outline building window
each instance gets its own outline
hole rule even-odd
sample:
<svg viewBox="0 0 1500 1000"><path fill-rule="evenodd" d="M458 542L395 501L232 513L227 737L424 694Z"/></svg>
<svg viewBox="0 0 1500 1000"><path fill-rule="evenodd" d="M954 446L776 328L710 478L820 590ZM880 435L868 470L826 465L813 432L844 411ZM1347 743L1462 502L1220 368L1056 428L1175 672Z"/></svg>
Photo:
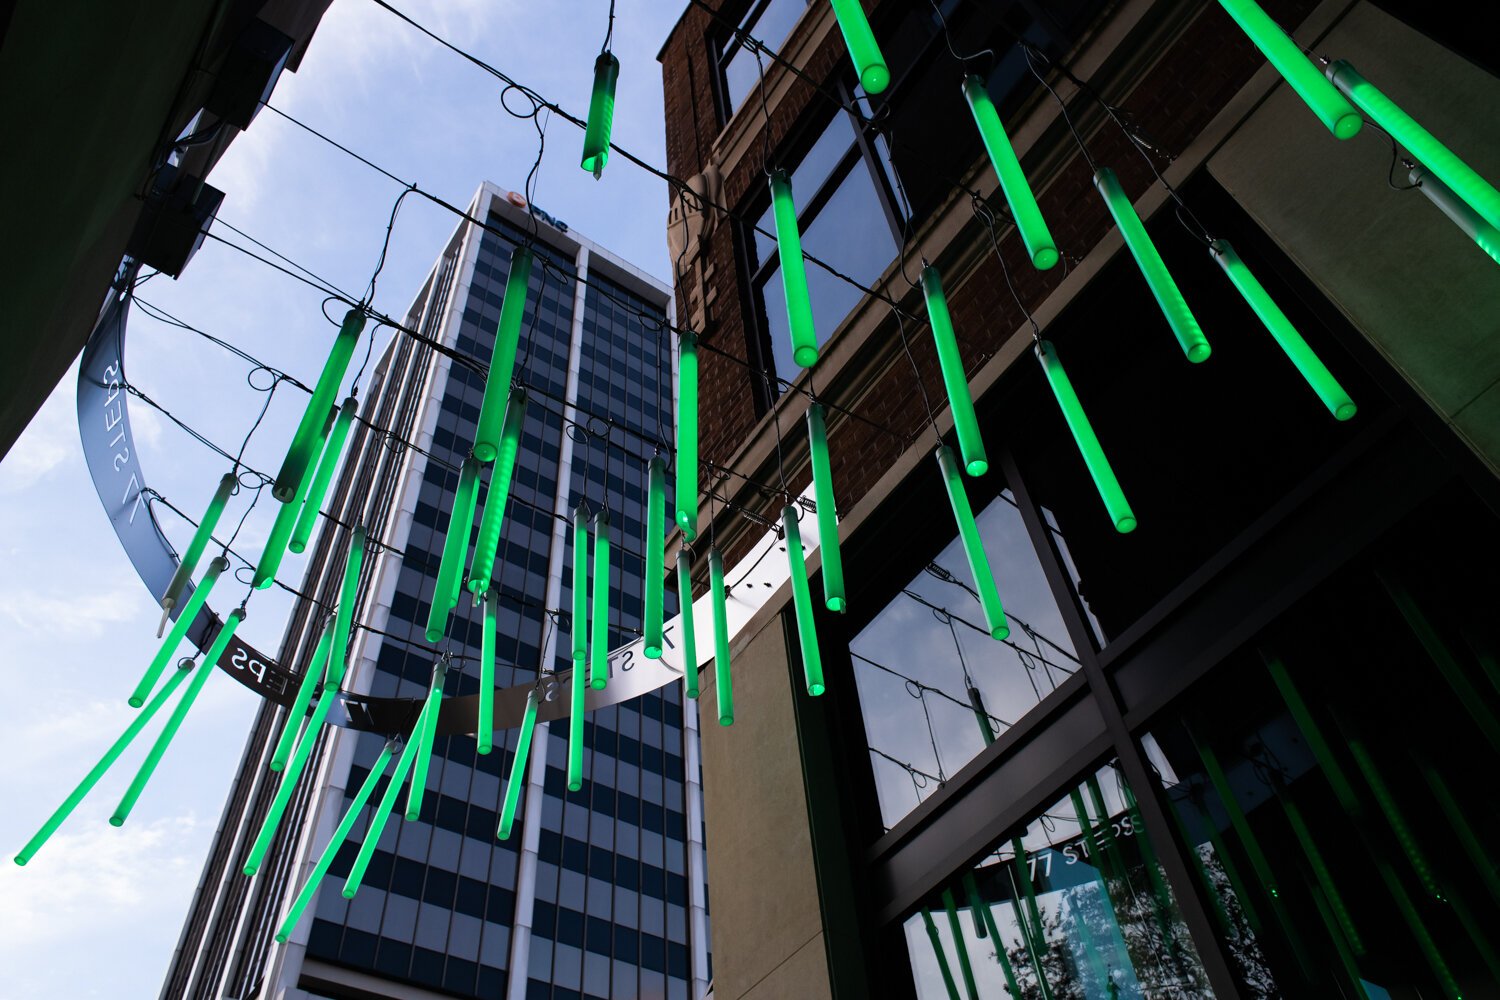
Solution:
<svg viewBox="0 0 1500 1000"><path fill-rule="evenodd" d="M989 997L1207 997L1213 993L1140 818L1132 791L1114 766L1103 766L1072 788L1015 835L1001 840L974 868L929 895L903 925L917 997L932 1000L962 995Z"/></svg>
<svg viewBox="0 0 1500 1000"><path fill-rule="evenodd" d="M761 69L755 52L741 43L736 35L726 31L718 48L718 62L722 119L727 122L759 82ZM759 41L773 51L778 51L808 5L808 0L752 0L738 25L739 31Z"/></svg>
<svg viewBox="0 0 1500 1000"><path fill-rule="evenodd" d="M966 176L982 155L981 143L959 89L964 73L946 45L938 15L926 3L901 8L881 30L893 83L875 99L860 90L845 59L823 89L847 108L857 107L863 120L816 97L808 110L813 126L794 134L771 159L771 164L790 170L804 251L861 285L872 286L893 262L905 235L964 186ZM1100 0L1076 0L1036 17L1033 4L948 0L941 6L952 35L977 51L992 49L999 57L976 60L970 69L985 76L993 99L1004 114L1014 109L1036 87L1015 39L1022 38L1045 51L1063 51ZM744 245L759 328L757 341L751 345L772 385L765 398L773 399L801 373L792 360L777 250L768 184L761 183L748 198L746 215L758 218ZM806 268L818 340L825 341L865 296L858 287L810 261Z"/></svg>

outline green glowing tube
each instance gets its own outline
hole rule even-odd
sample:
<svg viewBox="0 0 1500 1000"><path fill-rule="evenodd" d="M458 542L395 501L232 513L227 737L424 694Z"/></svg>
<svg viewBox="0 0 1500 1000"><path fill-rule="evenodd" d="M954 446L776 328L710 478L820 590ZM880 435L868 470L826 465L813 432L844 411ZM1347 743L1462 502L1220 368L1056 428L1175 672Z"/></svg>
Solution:
<svg viewBox="0 0 1500 1000"><path fill-rule="evenodd" d="M680 613L680 638L686 697L696 699L699 695L699 664L697 656L691 570L691 561L685 550L679 549L677 556L677 576Z"/></svg>
<svg viewBox="0 0 1500 1000"><path fill-rule="evenodd" d="M1385 95L1366 80L1347 61L1339 60L1327 66L1327 78L1362 111L1475 211L1490 227L1500 229L1500 192Z"/></svg>
<svg viewBox="0 0 1500 1000"><path fill-rule="evenodd" d="M188 598L162 645L128 699L128 705L139 708L145 701L209 596L216 581L229 566L228 560L220 556L211 561L200 583Z"/></svg>
<svg viewBox="0 0 1500 1000"><path fill-rule="evenodd" d="M586 512L581 503L574 511L573 520L572 612L572 659L576 662L586 662L588 655L588 578L589 538Z"/></svg>
<svg viewBox="0 0 1500 1000"><path fill-rule="evenodd" d="M295 490L294 496L278 510L253 577L253 586L257 589L268 589L275 581L275 576L284 557L314 477L310 469ZM334 423L334 413L330 410L323 430L316 440L316 448L321 451Z"/></svg>
<svg viewBox="0 0 1500 1000"><path fill-rule="evenodd" d="M1378 804L1410 865L1426 892L1435 899L1442 900L1443 895L1436 882L1433 872L1410 827L1368 751L1360 740L1350 739L1346 742L1350 753L1370 787Z"/></svg>
<svg viewBox="0 0 1500 1000"><path fill-rule="evenodd" d="M281 733L268 766L271 771L283 771L306 714L314 691L320 680L326 679L326 666L331 648L335 617L329 617L325 622L301 681L293 703L286 716Z"/></svg>
<svg viewBox="0 0 1500 1000"><path fill-rule="evenodd" d="M1324 858L1300 810L1292 800L1283 794L1279 796L1286 817L1305 855L1330 912L1334 916L1337 933L1330 933L1337 939L1341 937L1356 956L1365 955L1365 948L1349 911L1333 880Z"/></svg>
<svg viewBox="0 0 1500 1000"><path fill-rule="evenodd" d="M955 948L959 962L960 971L970 1000L978 1000L978 992L969 955L959 919L955 900L951 889L945 888L942 893L942 899L948 918L950 932L955 942Z"/></svg>
<svg viewBox="0 0 1500 1000"><path fill-rule="evenodd" d="M615 96L620 64L611 52L604 52L597 57L594 69L594 79L586 127L581 164L582 169L591 173L597 179L607 163L615 102Z"/></svg>
<svg viewBox="0 0 1500 1000"><path fill-rule="evenodd" d="M606 688L609 672L609 637L608 624L610 585L610 524L607 510L601 510L595 516L593 522L593 576L589 684L593 689L600 690Z"/></svg>
<svg viewBox="0 0 1500 1000"><path fill-rule="evenodd" d="M136 714L125 730L36 833L15 856L16 864L24 866L46 842L172 695L191 672L187 667L173 672L142 712Z"/></svg>
<svg viewBox="0 0 1500 1000"><path fill-rule="evenodd" d="M946 990L950 1000L959 1000L959 994L937 928L929 911L923 908L921 915L933 949Z"/></svg>
<svg viewBox="0 0 1500 1000"><path fill-rule="evenodd" d="M447 660L439 660L433 668L431 684L427 700L421 715L422 725L414 755L411 783L409 788L405 816L408 821L415 821L419 818L427 781L428 770L434 745L447 668Z"/></svg>
<svg viewBox="0 0 1500 1000"><path fill-rule="evenodd" d="M1198 743L1198 750L1207 775L1240 841L1263 888L1274 901L1280 898L1280 890L1269 864L1231 788L1215 751L1206 743Z"/></svg>
<svg viewBox="0 0 1500 1000"><path fill-rule="evenodd" d="M1116 530L1121 533L1129 533L1137 527L1136 519L1073 387L1054 345L1048 341L1040 341L1036 347L1036 353L1081 455Z"/></svg>
<svg viewBox="0 0 1500 1000"><path fill-rule="evenodd" d="M486 590L481 597L483 616L481 641L480 684L477 730L477 754L486 755L492 751L494 723L493 716L496 636L498 595L492 590Z"/></svg>
<svg viewBox="0 0 1500 1000"><path fill-rule="evenodd" d="M503 802L497 834L499 840L508 840L511 834L521 791L525 783L528 757L536 721L539 697L537 689L533 688L528 695Z"/></svg>
<svg viewBox="0 0 1500 1000"><path fill-rule="evenodd" d="M339 599L335 614L335 623L330 650L325 687L336 687L341 684L346 669L347 649L352 627L366 540L366 532L363 525L358 525L352 532Z"/></svg>
<svg viewBox="0 0 1500 1000"><path fill-rule="evenodd" d="M293 901L275 935L277 943L285 943L313 898L337 853L343 845L385 771L393 754L392 743L387 743L363 782L297 896Z"/></svg>
<svg viewBox="0 0 1500 1000"><path fill-rule="evenodd" d="M499 812L499 828L495 835L501 840L510 840L510 829L516 821L516 805L520 800L520 790L526 783L526 757L531 751L531 734L537 726L537 690L533 687L526 696L526 712L520 719L520 734L516 739L516 754L510 762L510 780L505 785L505 801Z"/></svg>
<svg viewBox="0 0 1500 1000"><path fill-rule="evenodd" d="M1349 103L1323 76L1319 69L1300 48L1261 8L1254 0L1220 0L1221 4L1272 65L1337 139L1348 139L1358 133L1363 123L1359 115Z"/></svg>
<svg viewBox="0 0 1500 1000"><path fill-rule="evenodd" d="M230 612L210 647L197 667L183 694L148 753L109 821L112 826L118 827L123 824L209 677L213 672L245 614L244 608L240 607Z"/></svg>
<svg viewBox="0 0 1500 1000"><path fill-rule="evenodd" d="M464 562L467 556L477 500L477 479L480 460L472 454L464 460L450 515L449 525L442 552L425 634L429 643L440 643L446 635L448 616L457 605Z"/></svg>
<svg viewBox="0 0 1500 1000"><path fill-rule="evenodd" d="M571 679L567 776L568 791L579 791L582 787L583 757L584 753L583 736L583 725L588 685L586 660L574 659Z"/></svg>
<svg viewBox="0 0 1500 1000"><path fill-rule="evenodd" d="M335 399L365 323L364 313L356 308L347 312L297 429L273 487L273 496L283 504L290 504L305 485L310 466L320 447L319 441Z"/></svg>
<svg viewBox="0 0 1500 1000"><path fill-rule="evenodd" d="M1417 911L1406 890L1388 864L1377 860L1376 865L1381 876L1436 977L1439 981L1448 1000L1463 1000L1462 993L1449 967L1441 955L1425 921Z"/></svg>
<svg viewBox="0 0 1500 1000"><path fill-rule="evenodd" d="M660 456L653 456L648 465L648 500L644 540L645 558L645 573L643 606L644 655L651 659L661 658L663 648L664 602L665 572L664 565L666 489L666 463Z"/></svg>
<svg viewBox="0 0 1500 1000"><path fill-rule="evenodd" d="M988 463L961 355L959 351L940 274L934 266L928 265L921 271L921 282L946 393L952 413L965 469L970 476L980 476L988 470Z"/></svg>
<svg viewBox="0 0 1500 1000"><path fill-rule="evenodd" d="M683 333L680 338L676 439L676 479L674 497L674 518L686 541L693 541L698 535L698 380L697 337L690 333Z"/></svg>
<svg viewBox="0 0 1500 1000"><path fill-rule="evenodd" d="M491 586L494 564L516 460L521 440L528 397L524 389L516 387L512 392L504 417L499 451L487 487L483 512L475 543L468 581L468 589L473 595L481 594Z"/></svg>
<svg viewBox="0 0 1500 1000"><path fill-rule="evenodd" d="M1335 418L1341 421L1351 418L1356 412L1356 405L1226 240L1214 240L1210 252L1266 328Z"/></svg>
<svg viewBox="0 0 1500 1000"><path fill-rule="evenodd" d="M325 443L306 496L303 500L288 546L292 553L302 553L306 548L314 525L320 512L322 502L342 454L358 405L356 398L352 395L344 400Z"/></svg>
<svg viewBox="0 0 1500 1000"><path fill-rule="evenodd" d="M831 0L831 4L859 78L859 82L867 94L874 95L883 92L890 83L890 72L869 24L860 0Z"/></svg>
<svg viewBox="0 0 1500 1000"><path fill-rule="evenodd" d="M504 407L509 396L534 258L532 251L524 247L518 247L512 253L491 360L478 419L473 454L482 464L493 461L498 453Z"/></svg>
<svg viewBox="0 0 1500 1000"><path fill-rule="evenodd" d="M1103 197L1129 249L1169 325L1190 362L1199 363L1210 357L1211 348L1181 293L1113 170L1101 167L1095 174L1095 186Z"/></svg>
<svg viewBox="0 0 1500 1000"><path fill-rule="evenodd" d="M1051 998L1052 992L1047 981L1042 960L1047 953L1045 928L1036 899L1035 889L1030 876L1029 865L1021 838L1014 838L1011 845L1015 854L1014 872L1027 907L1023 916L1019 898L1016 902L1017 918L1028 941L1028 949L1032 958L1040 989L1044 998Z"/></svg>
<svg viewBox="0 0 1500 1000"><path fill-rule="evenodd" d="M1496 903L1500 903L1500 872L1496 871L1491 852L1475 832L1447 784L1438 772L1425 762L1422 766L1422 772L1438 803L1449 826L1458 837L1475 871Z"/></svg>
<svg viewBox="0 0 1500 1000"><path fill-rule="evenodd" d="M1322 892L1314 885L1310 892L1326 930L1342 965L1347 979L1352 987L1357 1000L1371 1000L1365 987L1353 954L1343 935L1339 930L1328 902Z"/></svg>
<svg viewBox="0 0 1500 1000"><path fill-rule="evenodd" d="M224 510L237 482L234 473L226 473L221 479L215 493L161 598L161 606L169 611L174 606L191 577Z"/></svg>
<svg viewBox="0 0 1500 1000"><path fill-rule="evenodd" d="M1008 637L1010 631L988 557L965 490L964 484L950 449L944 444L937 449L936 455L965 552L986 619L987 628L993 639L1002 640Z"/></svg>
<svg viewBox="0 0 1500 1000"><path fill-rule="evenodd" d="M716 692L719 721L722 726L733 725L734 711L724 571L722 556L716 548L709 552L710 584L715 650L714 659Z"/></svg>
<svg viewBox="0 0 1500 1000"><path fill-rule="evenodd" d="M810 458L817 510L825 606L831 611L842 612L846 610L846 603L836 504L834 497L824 409L820 403L814 402L809 405L807 416Z"/></svg>
<svg viewBox="0 0 1500 1000"><path fill-rule="evenodd" d="M800 646L808 692L812 696L823 695L825 687L812 601L806 573L805 559L795 505L788 505L783 508L781 517L793 591L793 598Z"/></svg>
<svg viewBox="0 0 1500 1000"><path fill-rule="evenodd" d="M969 686L967 691L970 704L980 731L981 737L986 747L994 742L996 737L989 714L983 700L982 693L975 687Z"/></svg>
<svg viewBox="0 0 1500 1000"><path fill-rule="evenodd" d="M1484 221L1473 208L1436 177L1422 167L1418 166L1409 172L1409 181L1488 255L1500 264L1500 230Z"/></svg>
<svg viewBox="0 0 1500 1000"><path fill-rule="evenodd" d="M1004 974L1011 1000L1018 1000L1023 996L1006 951L1005 943L1000 934L991 909L988 903L982 900L972 873L965 873L963 881L971 908L981 916L988 937L995 948L996 959Z"/></svg>
<svg viewBox="0 0 1500 1000"><path fill-rule="evenodd" d="M1327 741L1312 715L1310 709L1292 680L1283 661L1277 656L1261 651L1262 659L1299 729L1333 789L1340 809L1349 816L1359 814L1360 807L1351 782L1346 773L1335 757Z"/></svg>
<svg viewBox="0 0 1500 1000"><path fill-rule="evenodd" d="M402 785L413 762L415 747L415 740L408 738L395 766L381 800L371 818L362 843L341 891L342 896L347 899L353 899L362 883L364 875L393 809ZM426 721L420 716L413 725L412 735L416 734ZM424 703L424 715L427 707Z"/></svg>
<svg viewBox="0 0 1500 1000"><path fill-rule="evenodd" d="M325 685L320 693L312 714L299 736L292 754L282 775L281 782L243 865L244 874L253 875L258 871L279 825L280 820L301 776L329 712L340 692L336 685Z"/></svg>
<svg viewBox="0 0 1500 1000"><path fill-rule="evenodd" d="M812 367L818 360L818 350L796 210L790 179L785 170L779 169L773 172L770 182L775 226L778 245L778 256L788 317L788 327L793 349L793 360L803 368Z"/></svg>
<svg viewBox="0 0 1500 1000"><path fill-rule="evenodd" d="M1059 254L1011 143L1008 139L983 79L971 74L963 81L962 88L1018 230L1034 266L1040 270L1050 269L1059 261Z"/></svg>

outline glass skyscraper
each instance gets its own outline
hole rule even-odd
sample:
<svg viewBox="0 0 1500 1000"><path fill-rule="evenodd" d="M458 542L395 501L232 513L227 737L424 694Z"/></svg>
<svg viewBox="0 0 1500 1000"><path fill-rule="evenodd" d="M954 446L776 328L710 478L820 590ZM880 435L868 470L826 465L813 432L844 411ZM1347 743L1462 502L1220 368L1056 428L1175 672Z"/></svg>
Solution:
<svg viewBox="0 0 1500 1000"><path fill-rule="evenodd" d="M362 838L362 818L290 942L273 945L274 927L386 742L379 733L329 729L260 875L248 881L238 867L277 781L264 767L282 719L270 705L258 720L163 994L172 997L315 997L698 998L708 989L707 930L695 707L673 686L589 714L583 790L566 792L566 727L538 726L517 827L507 842L496 839L499 804L515 749L516 729L500 730L489 756L476 755L473 736L437 737L420 820L387 825L357 896L345 901L339 890ZM610 583L610 649L634 639L641 625L646 463L655 442L671 440L674 339L664 329L670 290L509 193L486 183L468 209L487 226L459 225L403 321L442 349L399 334L383 353L361 412L372 426L359 427L330 506L343 521L364 523L380 544L366 569L350 660L349 715L360 712L359 696L421 698L438 659L449 653L446 695L476 693L482 615L464 594L442 644L428 644L424 632L460 466L474 438L484 381L463 359L490 357L513 246L529 239L536 253L516 370L530 397L494 574L500 592L496 684L503 689L536 679L540 664L569 669L571 514L579 503L609 512L615 548ZM342 572L344 540L329 531L314 549L303 592L327 595ZM323 612L306 600L294 612L281 652L283 662L303 670Z"/></svg>

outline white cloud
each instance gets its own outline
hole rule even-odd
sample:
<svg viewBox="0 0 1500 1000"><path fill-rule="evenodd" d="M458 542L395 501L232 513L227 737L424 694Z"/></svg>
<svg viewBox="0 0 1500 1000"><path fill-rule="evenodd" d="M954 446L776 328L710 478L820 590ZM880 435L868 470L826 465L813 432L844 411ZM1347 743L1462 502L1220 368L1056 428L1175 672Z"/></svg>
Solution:
<svg viewBox="0 0 1500 1000"><path fill-rule="evenodd" d="M48 478L52 472L81 451L72 392L76 378L76 367L66 374L0 464L0 494L15 494L24 492Z"/></svg>
<svg viewBox="0 0 1500 1000"><path fill-rule="evenodd" d="M110 625L139 620L151 609L144 608L143 589L138 581L130 581L124 585L106 589L93 588L62 593L38 591L30 587L13 589L0 595L0 611L23 630L34 635L63 635L75 638L95 638L103 634Z"/></svg>

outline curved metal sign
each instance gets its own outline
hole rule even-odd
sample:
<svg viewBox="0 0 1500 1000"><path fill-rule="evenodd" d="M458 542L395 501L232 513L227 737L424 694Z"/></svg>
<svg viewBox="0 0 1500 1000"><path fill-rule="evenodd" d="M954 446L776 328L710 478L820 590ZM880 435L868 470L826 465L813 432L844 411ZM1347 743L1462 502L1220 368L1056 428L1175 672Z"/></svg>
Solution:
<svg viewBox="0 0 1500 1000"><path fill-rule="evenodd" d="M152 595L162 594L178 565L178 556L154 519L131 428L123 364L129 297L121 292L105 306L84 350L78 375L77 408L83 452L97 492L125 553ZM609 654L610 680L605 689L587 691L586 708L590 711L624 702L682 679L684 667L679 639L681 615L664 623L665 648L661 659L646 659L641 638ZM782 541L772 528L731 572L727 619L732 642L759 609L788 582L790 575ZM300 678L283 669L276 661L235 636L217 666L262 697L289 707ZM328 717L329 722L354 729L384 733L409 732L424 699L385 698L346 693ZM542 674L537 681L495 691L494 722L496 730L520 726L528 693L536 686L543 692L537 718L544 722L566 717L572 671ZM438 727L441 734L472 734L477 727L478 695L444 699ZM707 595L693 606L699 669L712 659L712 615ZM220 619L205 604L186 634L200 651L216 632ZM816 518L805 518L800 526L805 553L812 553L818 546ZM771 548L782 550L782 558L771 557ZM741 577L738 567L750 567Z"/></svg>

